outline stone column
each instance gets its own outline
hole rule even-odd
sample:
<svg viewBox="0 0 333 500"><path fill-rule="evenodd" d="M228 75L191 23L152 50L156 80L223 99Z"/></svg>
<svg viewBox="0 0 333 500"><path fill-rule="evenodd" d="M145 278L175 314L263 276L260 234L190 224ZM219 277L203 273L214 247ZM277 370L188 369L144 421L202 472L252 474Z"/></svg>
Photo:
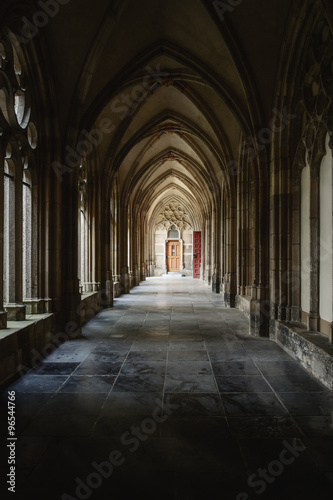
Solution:
<svg viewBox="0 0 333 500"><path fill-rule="evenodd" d="M4 233L4 152L1 146L0 148L0 276L4 277L3 276L3 265ZM0 285L0 329L3 329L7 327L7 313L4 309L3 280L2 277Z"/></svg>
<svg viewBox="0 0 333 500"><path fill-rule="evenodd" d="M300 255L301 237L300 230L301 226L300 219L300 206L301 202L300 197L300 188L301 180L300 178L301 170L294 165L293 166L293 172L292 187L293 185L292 194L293 205L292 208L292 231L291 235L292 243L292 268L290 271L290 289L291 299L290 308L291 306L290 317L291 321L301 322L301 283L300 260Z"/></svg>
<svg viewBox="0 0 333 500"><path fill-rule="evenodd" d="M206 220L206 242L205 240L206 246L206 253L205 251L206 257L206 279L208 283L208 285L211 285L211 222L210 220Z"/></svg>
<svg viewBox="0 0 333 500"><path fill-rule="evenodd" d="M234 214L235 214L235 208L231 199L230 198L229 203L226 209L226 243L225 241L226 249L226 272L224 278L224 300L225 304L229 307L235 307L236 287L236 258L235 251L236 253L235 240L235 224L236 222Z"/></svg>
<svg viewBox="0 0 333 500"><path fill-rule="evenodd" d="M318 174L313 167L310 171L311 178L310 187L310 253L311 257L310 278L310 311L308 317L308 329L318 331L319 329L319 260L320 256L319 239L319 231L320 227L319 214L319 181Z"/></svg>
<svg viewBox="0 0 333 500"><path fill-rule="evenodd" d="M289 238L290 214L290 194L284 193L280 193L279 198L279 215L280 227L281 229L279 235L279 293L278 316L278 321L285 321L288 319L287 308L289 304L289 289L288 284L289 280L288 257Z"/></svg>
<svg viewBox="0 0 333 500"><path fill-rule="evenodd" d="M23 285L23 301L26 307L26 314L40 314L44 313L45 301L38 297L38 254L38 244L39 240L38 235L38 191L37 180L28 174L25 179L28 185L23 185L23 202L24 206L23 217L23 245L23 277L26 282Z"/></svg>
<svg viewBox="0 0 333 500"><path fill-rule="evenodd" d="M31 189L32 191L32 213L31 230L32 246L31 253L32 251L31 260L32 258L31 267L31 286L32 312L37 314L45 312L44 311L45 302L39 297L38 282L39 263L38 254L39 256L38 245L39 240L38 223L39 206L38 201L38 187L33 178Z"/></svg>
<svg viewBox="0 0 333 500"><path fill-rule="evenodd" d="M50 215L52 216L52 221L57 221L53 228L54 233L57 233L62 236L61 269L62 282L59 284L61 288L61 308L59 312L61 327L68 331L69 325L72 325L69 336L71 339L76 338L81 336L81 325L82 321L80 304L81 298L79 287L78 267L78 181L79 169L77 168L63 179L61 186L62 194L61 198L62 222L61 226L57 218L56 207L52 207Z"/></svg>
<svg viewBox="0 0 333 500"><path fill-rule="evenodd" d="M237 285L237 293L240 295L246 295L246 286L248 285L246 273L248 256L248 249L246 244L247 242L246 234L248 230L248 226L246 216L248 209L248 195L247 191L248 185L248 165L245 164L239 173L238 186L237 215L236 226L237 224L237 269L236 273Z"/></svg>
<svg viewBox="0 0 333 500"><path fill-rule="evenodd" d="M101 219L99 224L97 224L97 234L98 232L97 240L99 240L97 255L100 255L101 266L100 267L100 273L101 289L99 293L99 301L101 306L105 308L109 308L113 306L113 298L114 296L113 291L112 268L111 241L111 212L110 201L109 186L101 186L102 194L101 201L98 205L98 213Z"/></svg>
<svg viewBox="0 0 333 500"><path fill-rule="evenodd" d="M113 290L112 271L107 269L106 274L106 279L104 283L103 284L103 288L100 290L99 295L99 301L101 306L105 308L108 308L113 307Z"/></svg>
<svg viewBox="0 0 333 500"><path fill-rule="evenodd" d="M268 264L269 242L269 220L268 216L269 210L269 196L267 180L263 172L261 181L257 188L255 195L256 205L254 224L255 245L254 246L254 267L252 293L250 308L250 333L255 336L265 337L269 335L270 313L270 303L268 295L269 291L268 282ZM260 167L261 169L268 168L263 158Z"/></svg>
<svg viewBox="0 0 333 500"><path fill-rule="evenodd" d="M215 264L212 278L212 291L215 293L220 293L221 289L220 290L221 284L221 270L219 265L217 264Z"/></svg>
<svg viewBox="0 0 333 500"><path fill-rule="evenodd" d="M219 217L216 216L216 212L214 209L213 214L214 240L214 257L213 255L214 263L214 267L212 281L212 291L215 293L221 293L221 259L220 236L220 224ZM219 212L220 214L220 209Z"/></svg>
<svg viewBox="0 0 333 500"><path fill-rule="evenodd" d="M128 245L128 211L127 207L121 209L121 217L119 226L120 234L119 233L120 249L121 253L120 258L120 282L121 294L125 294L129 293L130 289L129 284L129 270L127 262L128 262L128 254L129 250Z"/></svg>
<svg viewBox="0 0 333 500"><path fill-rule="evenodd" d="M130 242L132 249L131 256L132 254L132 260L131 264L132 268L132 283L133 287L139 285L140 281L140 273L138 264L140 259L138 259L140 239L138 224L138 220L139 216L138 211L138 206L136 206L136 217L134 222L132 218L131 237L131 242Z"/></svg>
<svg viewBox="0 0 333 500"><path fill-rule="evenodd" d="M14 178L9 181L9 194L8 205L5 210L8 218L9 230L8 238L10 262L8 264L9 293L6 306L8 320L18 321L25 320L25 311L26 307L23 303L22 290L22 204L22 165L15 165L15 171L13 171Z"/></svg>
<svg viewBox="0 0 333 500"><path fill-rule="evenodd" d="M143 262L141 262L140 270L141 274L141 281L145 281L146 279L146 274L145 263Z"/></svg>

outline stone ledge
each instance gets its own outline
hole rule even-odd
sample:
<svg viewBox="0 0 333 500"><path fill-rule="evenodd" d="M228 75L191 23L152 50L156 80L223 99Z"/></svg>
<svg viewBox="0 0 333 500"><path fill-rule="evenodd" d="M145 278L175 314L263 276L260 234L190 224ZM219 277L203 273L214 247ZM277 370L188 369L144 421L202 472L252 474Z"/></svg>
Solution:
<svg viewBox="0 0 333 500"><path fill-rule="evenodd" d="M7 312L5 311L0 311L0 330L3 329L7 328Z"/></svg>
<svg viewBox="0 0 333 500"><path fill-rule="evenodd" d="M120 297L121 293L121 283L118 281L114 281L113 284L113 294L114 298L116 298Z"/></svg>
<svg viewBox="0 0 333 500"><path fill-rule="evenodd" d="M45 300L43 299L24 299L23 302L26 307L26 316L30 314L42 314L46 312L45 305Z"/></svg>
<svg viewBox="0 0 333 500"><path fill-rule="evenodd" d="M5 309L7 312L7 318L8 322L13 321L24 321L26 316L26 306L23 304L5 304Z"/></svg>
<svg viewBox="0 0 333 500"><path fill-rule="evenodd" d="M79 307L77 311L80 317L81 325L84 325L104 308L100 305L100 292L94 291L96 292L86 292L81 295L81 301Z"/></svg>
<svg viewBox="0 0 333 500"><path fill-rule="evenodd" d="M26 367L30 367L34 358L37 353L42 353L45 345L50 345L52 334L54 327L54 315L49 313L29 316L25 321L8 321L7 325L7 329L0 330L0 386L21 372L22 366Z"/></svg>
<svg viewBox="0 0 333 500"><path fill-rule="evenodd" d="M271 339L276 341L288 354L301 363L304 368L323 383L327 387L333 391L333 345L329 343L329 338L318 332L308 331L305 326L300 323L286 323L275 321L275 333L271 333Z"/></svg>

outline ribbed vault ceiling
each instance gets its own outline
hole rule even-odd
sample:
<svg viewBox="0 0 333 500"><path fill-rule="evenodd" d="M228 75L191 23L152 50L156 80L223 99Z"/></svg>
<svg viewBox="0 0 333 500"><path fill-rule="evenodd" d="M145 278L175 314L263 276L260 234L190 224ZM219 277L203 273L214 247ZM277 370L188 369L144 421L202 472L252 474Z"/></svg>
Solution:
<svg viewBox="0 0 333 500"><path fill-rule="evenodd" d="M78 140L82 130L101 129L101 123L108 123L109 127L97 149L97 160L91 168L101 168L108 186L116 174L122 198L147 216L147 222L154 224L160 208L172 200L182 201L188 212L200 222L216 205L221 189L232 192L234 179L227 171L228 161L237 159L240 138L251 134L256 125L269 118L274 94L274 83L290 4L290 0L275 2L244 0L222 21L211 0L96 0L93 11L90 0L80 0L80 12L76 2L69 2L48 25L43 33L50 46L50 62L55 74L59 103L59 121L64 125L61 133L70 130L65 143L71 144ZM62 37L56 36L61 29Z"/></svg>

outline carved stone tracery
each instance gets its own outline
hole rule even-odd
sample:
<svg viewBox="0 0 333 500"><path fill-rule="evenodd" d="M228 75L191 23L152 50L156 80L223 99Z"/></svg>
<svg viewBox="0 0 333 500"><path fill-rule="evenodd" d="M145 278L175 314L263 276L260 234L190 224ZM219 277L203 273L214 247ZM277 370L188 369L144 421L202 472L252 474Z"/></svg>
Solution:
<svg viewBox="0 0 333 500"><path fill-rule="evenodd" d="M325 143L326 133L330 134L330 147L333 148L333 98L333 66L332 62L333 56L333 39L326 19L321 18L318 22L313 31L311 39L311 47L307 54L307 60L306 69L303 75L302 94L302 101L306 114L306 125L303 131L303 135L302 139L307 155L310 164L318 157L322 156L325 152Z"/></svg>
<svg viewBox="0 0 333 500"><path fill-rule="evenodd" d="M170 229L173 225L180 229L187 230L192 229L192 225L190 219L185 210L179 203L175 202L170 202L163 210L158 216L157 220L156 229L162 230L165 229Z"/></svg>

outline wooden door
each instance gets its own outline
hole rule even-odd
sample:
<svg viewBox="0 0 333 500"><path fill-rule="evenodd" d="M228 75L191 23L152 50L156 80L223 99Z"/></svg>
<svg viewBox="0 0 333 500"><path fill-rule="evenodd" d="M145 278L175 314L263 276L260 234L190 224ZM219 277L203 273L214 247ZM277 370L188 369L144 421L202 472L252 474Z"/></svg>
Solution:
<svg viewBox="0 0 333 500"><path fill-rule="evenodd" d="M193 234L193 277L194 279L198 279L200 278L201 256L201 232L199 231L194 231Z"/></svg>
<svg viewBox="0 0 333 500"><path fill-rule="evenodd" d="M181 256L180 252L181 250L181 246L180 241L168 241L166 244L166 251L167 271L170 272L179 272L180 270Z"/></svg>

